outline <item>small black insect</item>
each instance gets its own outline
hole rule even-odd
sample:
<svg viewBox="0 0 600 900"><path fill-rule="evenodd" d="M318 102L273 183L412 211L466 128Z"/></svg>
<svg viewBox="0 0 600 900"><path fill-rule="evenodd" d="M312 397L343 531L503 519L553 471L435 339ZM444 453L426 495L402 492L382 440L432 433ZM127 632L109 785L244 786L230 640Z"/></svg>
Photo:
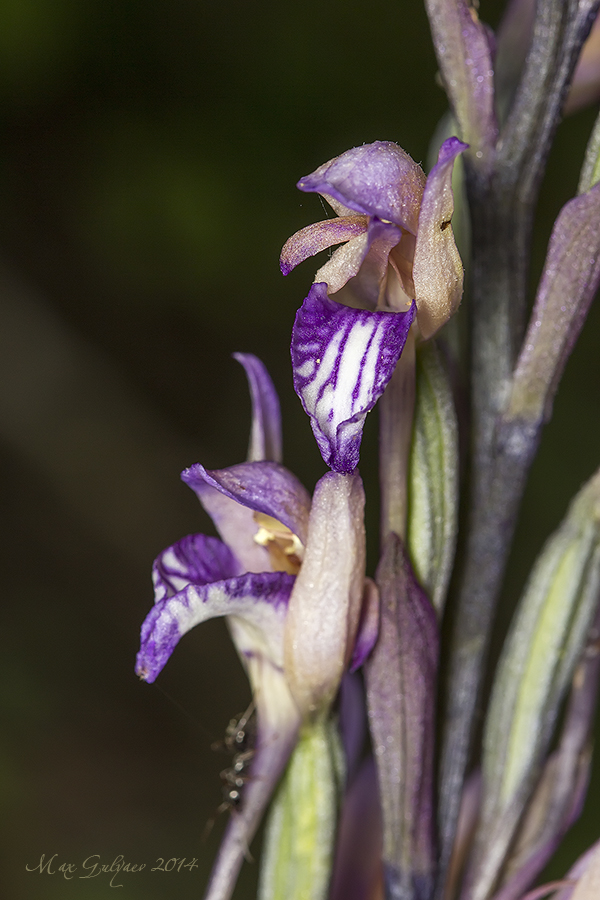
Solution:
<svg viewBox="0 0 600 900"><path fill-rule="evenodd" d="M218 816L227 811L234 812L239 809L243 798L242 792L244 785L249 779L247 772L249 766L255 754L256 726L255 705L253 700L246 711L231 719L226 729L224 738L212 744L213 750L226 752L232 756L231 765L220 773L222 784L223 801L219 806L205 827L203 838L206 840Z"/></svg>
<svg viewBox="0 0 600 900"><path fill-rule="evenodd" d="M239 808L242 798L241 792L244 785L248 780L249 776L245 773L254 755L254 749L249 749L242 752L237 753L233 758L231 766L220 773L220 777L223 783L223 802L219 808L217 814L229 808Z"/></svg>
<svg viewBox="0 0 600 900"><path fill-rule="evenodd" d="M253 700L245 712L238 715L230 720L225 732L225 736L223 740L213 743L212 750L223 750L232 755L245 752L254 748L256 733L255 704Z"/></svg>

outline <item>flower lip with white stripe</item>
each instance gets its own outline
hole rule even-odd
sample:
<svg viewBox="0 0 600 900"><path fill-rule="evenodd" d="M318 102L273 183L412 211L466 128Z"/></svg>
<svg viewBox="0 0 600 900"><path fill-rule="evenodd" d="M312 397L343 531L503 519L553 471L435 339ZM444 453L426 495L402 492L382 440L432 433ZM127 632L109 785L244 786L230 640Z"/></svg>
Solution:
<svg viewBox="0 0 600 900"><path fill-rule="evenodd" d="M404 313L370 312L343 306L328 298L326 284L318 283L313 285L296 317L291 348L295 389L311 419L312 428L323 459L335 471L346 474L353 472L359 461L360 444L365 418L385 389L402 351L415 315L415 303Z"/></svg>
<svg viewBox="0 0 600 900"><path fill-rule="evenodd" d="M314 284L297 316L292 339L292 355L295 387L309 416L323 458L334 471L350 473L357 464L364 418L387 386L414 321L420 337L428 340L456 310L462 295L463 270L450 223L454 207L451 183L454 160L467 146L455 137L442 144L437 162L428 177L400 147L390 142L377 142L350 150L325 164L297 184L302 191L318 192L329 202L339 217L311 225L292 236L281 251L281 269L285 275L302 261L324 249L342 243L316 274Z"/></svg>

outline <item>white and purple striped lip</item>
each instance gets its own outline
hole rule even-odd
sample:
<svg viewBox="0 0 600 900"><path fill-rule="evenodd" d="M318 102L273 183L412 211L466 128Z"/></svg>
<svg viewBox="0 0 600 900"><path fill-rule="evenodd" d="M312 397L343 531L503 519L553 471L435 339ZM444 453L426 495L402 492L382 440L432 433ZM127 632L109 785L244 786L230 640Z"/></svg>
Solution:
<svg viewBox="0 0 600 900"><path fill-rule="evenodd" d="M232 577L237 574L237 561L229 547L217 538L200 534L193 534L185 537L161 553L154 561L152 572L156 603L181 591L190 583L204 585Z"/></svg>
<svg viewBox="0 0 600 900"><path fill-rule="evenodd" d="M406 341L415 313L415 303L404 313L370 312L343 306L328 298L326 283L314 284L297 314L292 337L292 358L295 388L309 417L323 459L333 470L343 474L352 473L358 464L361 438L365 418L383 392L392 375Z"/></svg>
<svg viewBox="0 0 600 900"><path fill-rule="evenodd" d="M260 573L248 573L237 577L202 585L190 583L182 590L157 602L144 621L141 633L141 644L136 663L136 674L146 682L153 682L162 670L182 636L198 624L211 618L226 616L236 616L253 626L257 634L257 652L268 656L271 663L280 668L283 663L283 626L289 598L294 581L294 576L281 572Z"/></svg>

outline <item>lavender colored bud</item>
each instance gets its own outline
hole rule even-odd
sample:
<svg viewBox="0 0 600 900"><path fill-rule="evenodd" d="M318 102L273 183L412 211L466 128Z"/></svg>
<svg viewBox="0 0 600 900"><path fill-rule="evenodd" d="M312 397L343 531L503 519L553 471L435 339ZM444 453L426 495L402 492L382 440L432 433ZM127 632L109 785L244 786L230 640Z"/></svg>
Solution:
<svg viewBox="0 0 600 900"><path fill-rule="evenodd" d="M435 612L427 596L416 580L400 539L393 532L388 535L376 577L381 595L381 618L379 639L365 667L368 712L377 768L384 827L383 860L388 897L429 898L435 869L433 791L433 761L435 702L439 641Z"/></svg>

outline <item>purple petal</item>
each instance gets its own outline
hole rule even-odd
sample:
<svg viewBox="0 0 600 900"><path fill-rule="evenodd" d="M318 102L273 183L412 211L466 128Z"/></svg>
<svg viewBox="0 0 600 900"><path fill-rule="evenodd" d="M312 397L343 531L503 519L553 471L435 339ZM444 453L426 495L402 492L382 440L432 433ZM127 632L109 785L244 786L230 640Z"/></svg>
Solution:
<svg viewBox="0 0 600 900"><path fill-rule="evenodd" d="M284 573L262 573L245 575L206 585L189 585L181 591L156 603L144 621L141 631L141 644L136 663L136 674L147 682L153 682L163 668L181 637L194 626L211 618L223 616L237 616L250 623L257 632L257 652L268 657L277 667L282 664L283 625L288 601L295 578Z"/></svg>
<svg viewBox="0 0 600 900"><path fill-rule="evenodd" d="M438 161L428 176L419 217L419 229L417 235L413 265L413 275L417 305L417 319L422 336L428 340L455 312L461 300L463 288L463 265L455 243L450 223L454 209L454 201L452 189L452 174L455 160L468 146L452 136L440 148Z"/></svg>
<svg viewBox="0 0 600 900"><path fill-rule="evenodd" d="M155 603L182 590L190 583L201 585L230 578L237 574L237 563L230 549L219 539L195 533L184 538L161 553L154 561L152 574L155 591Z"/></svg>
<svg viewBox="0 0 600 900"><path fill-rule="evenodd" d="M233 357L244 367L250 388L252 403L252 425L248 456L248 461L257 461L268 460L281 463L282 452L281 417L279 399L272 381L264 364L253 354L234 353Z"/></svg>
<svg viewBox="0 0 600 900"><path fill-rule="evenodd" d="M379 631L380 604L379 591L376 584L370 578L366 578L361 613L355 645L349 671L354 672L363 665L372 651L377 639Z"/></svg>
<svg viewBox="0 0 600 900"><path fill-rule="evenodd" d="M297 186L300 190L328 195L356 212L386 220L416 234L419 209L426 179L421 168L396 143L379 141L352 149L322 165L315 172L299 181Z"/></svg>
<svg viewBox="0 0 600 900"><path fill-rule="evenodd" d="M377 580L381 593L381 619L379 639L365 666L365 673L370 724L376 761L384 824L384 865L391 896L429 896L435 865L433 841L434 815L433 807L434 737L436 684L439 642L435 612L428 598L416 581L400 540L393 532L389 534L377 573Z"/></svg>
<svg viewBox="0 0 600 900"><path fill-rule="evenodd" d="M270 556L267 548L258 544L254 539L259 529L252 509L242 505L221 491L214 483L200 465L194 466L182 473L182 478L187 475L193 479L193 483L187 482L197 495L206 511L211 517L223 541L233 552L238 563L236 574L242 574L246 572L259 572L272 571ZM202 473L207 475L206 479L202 479Z"/></svg>
<svg viewBox="0 0 600 900"><path fill-rule="evenodd" d="M361 436L365 418L385 389L403 349L415 312L414 302L406 313L369 312L342 306L328 298L325 284L315 284L296 316L292 340L292 360L294 372L294 386L309 416L320 451L326 463L337 472L350 473L358 466Z"/></svg>
<svg viewBox="0 0 600 900"><path fill-rule="evenodd" d="M204 504L207 488L215 489L223 495L238 504L251 510L271 516L286 526L305 543L307 538L308 518L311 503L310 496L299 480L279 463L265 461L244 463L220 470L207 471L199 463L182 472L181 479L194 490ZM223 535L226 542L239 557L236 546L229 537ZM228 524L215 522L221 533ZM258 530L255 522L251 540Z"/></svg>
<svg viewBox="0 0 600 900"><path fill-rule="evenodd" d="M289 238L282 250L280 260L280 267L284 276L288 275L299 263L327 248L350 240L366 231L367 227L367 219L363 216L345 216L312 224L302 229Z"/></svg>

